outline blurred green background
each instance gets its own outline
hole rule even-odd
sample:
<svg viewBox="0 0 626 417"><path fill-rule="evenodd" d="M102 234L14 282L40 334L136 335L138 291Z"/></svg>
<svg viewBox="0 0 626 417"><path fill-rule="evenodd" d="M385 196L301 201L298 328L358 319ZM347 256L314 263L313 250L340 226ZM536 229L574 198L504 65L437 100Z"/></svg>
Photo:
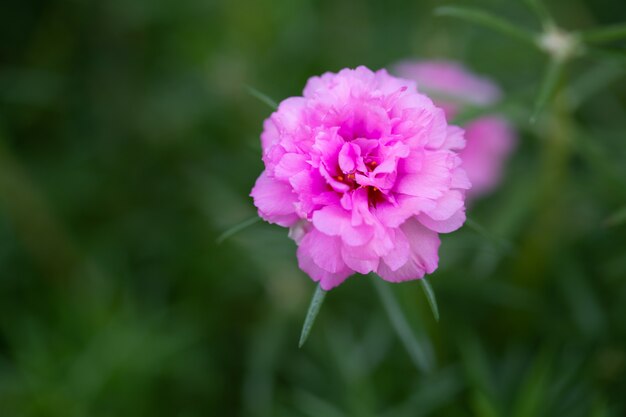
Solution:
<svg viewBox="0 0 626 417"><path fill-rule="evenodd" d="M555 101L534 126L527 120L546 62L545 56L515 41L463 21L433 16L433 9L448 1L357 0L149 0L65 1L7 0L0 9L0 416L16 416L254 416L514 416L622 416L626 414L626 64L623 41L610 45L622 51L605 58L584 57L569 67ZM355 276L330 293L306 345L298 350L297 341L314 283L296 268L295 247L281 227L257 223L218 246L215 239L226 229L255 215L248 192L262 169L258 136L271 109L245 92L248 84L278 100L299 94L309 76L362 64L377 69L410 57L454 58L500 83L512 103L521 138L501 189L470 207L468 213L485 231L467 227L443 239L440 268L430 279L439 300L441 320L436 324L417 282L391 286L430 364L430 372L419 371L394 331L368 277ZM620 0L560 0L546 2L558 22L568 30L626 21L626 5ZM538 31L541 25L523 1L457 0L461 4L483 8Z"/></svg>

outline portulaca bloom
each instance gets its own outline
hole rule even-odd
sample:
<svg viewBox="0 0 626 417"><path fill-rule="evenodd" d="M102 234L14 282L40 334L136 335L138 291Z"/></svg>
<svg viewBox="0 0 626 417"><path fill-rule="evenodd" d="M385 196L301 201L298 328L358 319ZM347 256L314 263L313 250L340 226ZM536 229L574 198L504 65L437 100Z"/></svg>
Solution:
<svg viewBox="0 0 626 417"><path fill-rule="evenodd" d="M447 124L444 111L416 89L415 82L390 76L385 70L373 72L363 66L310 78L301 97L291 97L281 102L277 110L265 122L261 137L265 169L250 192L260 216L267 221L290 228L290 236L297 242L299 266L326 291L338 285L355 272L364 274L374 272L387 281L397 282L421 278L438 267L439 234L457 230L465 221L465 191L471 187L458 154L466 146L462 129Z"/></svg>
<svg viewBox="0 0 626 417"><path fill-rule="evenodd" d="M420 89L433 94L433 99L437 105L443 108L449 121L468 106L483 107L492 105L500 99L501 91L491 80L473 74L459 63L439 60L429 61L406 61L397 65L394 72L400 76L416 81ZM507 120L496 114L480 117L463 126L465 130L466 146L460 154L464 168L472 185L467 197L472 199L491 192L500 183L504 166L516 143L516 134Z"/></svg>

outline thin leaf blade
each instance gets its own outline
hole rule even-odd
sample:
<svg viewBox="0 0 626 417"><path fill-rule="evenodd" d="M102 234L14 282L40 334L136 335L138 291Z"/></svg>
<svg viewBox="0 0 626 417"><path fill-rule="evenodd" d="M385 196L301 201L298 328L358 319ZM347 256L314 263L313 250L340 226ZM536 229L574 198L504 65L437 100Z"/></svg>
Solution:
<svg viewBox="0 0 626 417"><path fill-rule="evenodd" d="M626 223L626 206L625 206L620 209L616 211L607 218L604 223L606 227L612 227L617 226L621 224Z"/></svg>
<svg viewBox="0 0 626 417"><path fill-rule="evenodd" d="M422 278L419 281L425 294L435 319L438 323L440 318L438 306L436 298L434 291L431 286L426 277Z"/></svg>
<svg viewBox="0 0 626 417"><path fill-rule="evenodd" d="M219 244L223 243L226 240L239 232L256 223L262 219L257 216L254 217L246 220L238 224L233 226L225 231L221 234L220 234L216 240L216 243Z"/></svg>
<svg viewBox="0 0 626 417"><path fill-rule="evenodd" d="M544 27L554 26L554 21L542 0L525 0L526 3L539 19Z"/></svg>
<svg viewBox="0 0 626 417"><path fill-rule="evenodd" d="M278 106L278 103L267 95L263 93L251 86L247 85L246 88L248 93L252 96L256 98L267 105L273 110L277 110Z"/></svg>
<svg viewBox="0 0 626 417"><path fill-rule="evenodd" d="M602 47L595 46L591 46L587 48L587 53L592 57L601 62L610 60L618 63L622 64L626 63L626 53L623 49Z"/></svg>
<svg viewBox="0 0 626 417"><path fill-rule="evenodd" d="M616 63L611 60L606 61L602 60L601 62L592 67L575 80L568 83L567 96L570 109L575 110L588 99L596 94L623 76L626 70L626 66Z"/></svg>
<svg viewBox="0 0 626 417"><path fill-rule="evenodd" d="M319 312L324 300L326 295L326 291L322 289L320 285L318 285L315 291L311 300L307 314L303 326L299 342L299 348L301 348L307 340L313 325Z"/></svg>
<svg viewBox="0 0 626 417"><path fill-rule="evenodd" d="M493 30L533 46L537 48L537 36L532 31L519 27L508 21L479 9L455 6L443 6L435 9L435 15L458 18Z"/></svg>
<svg viewBox="0 0 626 417"><path fill-rule="evenodd" d="M547 67L541 84L539 93L536 98L532 115L529 121L534 124L541 113L551 98L555 95L560 78L563 72L565 62L563 60L555 59L551 59Z"/></svg>
<svg viewBox="0 0 626 417"><path fill-rule="evenodd" d="M373 277L372 281L387 314L394 329L398 335L408 353L418 370L424 372L428 372L432 369L432 365L428 361L426 352L419 343L391 290L382 280L377 277Z"/></svg>
<svg viewBox="0 0 626 417"><path fill-rule="evenodd" d="M618 40L626 39L626 24L616 24L589 30L581 33L581 37L584 42L591 44L601 44L610 42Z"/></svg>
<svg viewBox="0 0 626 417"><path fill-rule="evenodd" d="M507 252L513 251L515 248L513 244L509 241L505 239L495 236L491 233L482 225L471 218L466 218L465 226L477 233L502 249Z"/></svg>

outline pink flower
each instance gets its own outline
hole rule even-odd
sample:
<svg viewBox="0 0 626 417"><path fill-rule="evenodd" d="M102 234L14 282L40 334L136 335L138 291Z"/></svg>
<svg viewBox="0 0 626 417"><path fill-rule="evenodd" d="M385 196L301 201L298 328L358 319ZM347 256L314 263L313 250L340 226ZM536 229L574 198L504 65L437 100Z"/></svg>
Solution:
<svg viewBox="0 0 626 417"><path fill-rule="evenodd" d="M297 242L299 266L326 290L337 286L353 273L375 272L385 280L396 282L421 278L427 273L432 273L438 266L439 234L457 230L465 220L464 193L470 186L456 151L464 147L463 129L447 125L443 110L435 106L428 97L417 92L414 82L392 77L384 69L375 73L364 67L310 78L301 97L291 97L281 102L278 109L265 122L261 137L265 170L258 179L251 193L260 216L269 222L290 228L290 236Z"/></svg>
<svg viewBox="0 0 626 417"><path fill-rule="evenodd" d="M453 118L468 105L480 107L492 105L500 99L501 93L497 86L489 80L473 74L459 64L451 61L408 61L396 65L395 72L400 76L417 81L420 90L433 94L435 102L445 110L448 121ZM464 168L472 185L467 197L473 198L491 192L500 182L504 163L513 150L516 140L515 132L505 118L495 115L478 118L464 126L467 144L464 150L460 153Z"/></svg>

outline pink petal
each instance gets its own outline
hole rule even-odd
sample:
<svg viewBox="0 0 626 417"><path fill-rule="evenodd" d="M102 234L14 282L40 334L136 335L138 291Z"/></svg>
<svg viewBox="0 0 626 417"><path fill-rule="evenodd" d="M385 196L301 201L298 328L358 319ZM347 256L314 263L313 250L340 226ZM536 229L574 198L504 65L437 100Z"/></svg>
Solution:
<svg viewBox="0 0 626 417"><path fill-rule="evenodd" d="M448 233L456 230L460 228L464 223L466 219L465 210L461 209L449 218L445 220L438 221L433 219L426 214L422 214L418 215L418 221L429 229L439 233Z"/></svg>
<svg viewBox="0 0 626 417"><path fill-rule="evenodd" d="M466 147L465 131L461 128L457 126L447 126L447 132L446 139L442 146L443 149L457 150L461 150Z"/></svg>
<svg viewBox="0 0 626 417"><path fill-rule="evenodd" d="M287 153L281 157L280 162L276 166L274 172L274 176L279 179L290 180L294 176L301 172L306 170L310 167L306 161L307 157L302 154L291 153Z"/></svg>
<svg viewBox="0 0 626 417"><path fill-rule="evenodd" d="M387 227L392 228L398 227L402 224L409 218L422 212L434 209L437 206L434 200L425 198L399 195L397 198L397 205L386 202L377 205L376 208L375 215L382 224Z"/></svg>
<svg viewBox="0 0 626 417"><path fill-rule="evenodd" d="M447 124L444 111L438 107L433 110L433 117L432 121L430 134L428 138L427 144L427 148L432 149L441 149L447 137Z"/></svg>
<svg viewBox="0 0 626 417"><path fill-rule="evenodd" d="M465 170L462 168L455 168L452 173L452 180L450 184L451 188L463 189L467 190L472 188L472 185Z"/></svg>
<svg viewBox="0 0 626 417"><path fill-rule="evenodd" d="M303 237L298 248L298 258L311 258L318 267L330 273L338 273L345 270L346 266L341 255L341 250L342 244L340 238L326 235L313 228Z"/></svg>
<svg viewBox="0 0 626 417"><path fill-rule="evenodd" d="M277 144L280 140L280 134L276 125L272 119L270 118L265 120L263 125L264 129L261 135L261 140L262 148L264 153L268 151L271 147Z"/></svg>
<svg viewBox="0 0 626 417"><path fill-rule="evenodd" d="M311 257L299 254L298 257L298 266L315 281L320 283L321 288L327 291L339 285L354 272L347 267L336 273L329 272L321 268L315 263Z"/></svg>
<svg viewBox="0 0 626 417"><path fill-rule="evenodd" d="M285 135L297 133L300 128L304 125L303 121L304 117L304 110L306 107L306 100L301 97L290 97L281 102L276 112L272 114L271 118L274 122L281 135Z"/></svg>
<svg viewBox="0 0 626 417"><path fill-rule="evenodd" d="M294 205L297 201L297 196L293 193L289 184L277 180L268 176L265 170L257 180L250 194L254 198L254 203L258 210L260 216L269 222L278 224L282 226L290 226L298 220L298 216L296 214Z"/></svg>
<svg viewBox="0 0 626 417"><path fill-rule="evenodd" d="M427 273L431 273L435 271L438 265L438 252L440 241L437 233L427 229L414 220L408 220L401 228L409 243L410 252L408 261L402 266L394 271L386 262L381 262L378 268L377 272L383 279L393 282L398 282L422 278Z"/></svg>
<svg viewBox="0 0 626 417"><path fill-rule="evenodd" d="M387 254L383 258L384 263L393 271L397 270L407 263L409 259L410 251L410 245L408 240L404 232L400 229L396 229L394 232L394 249Z"/></svg>
<svg viewBox="0 0 626 417"><path fill-rule="evenodd" d="M405 175L399 178L396 187L397 191L404 194L426 198L438 198L449 188L451 180L450 161L455 155L448 151L427 151L421 156L420 167L420 171L415 173Z"/></svg>
<svg viewBox="0 0 626 417"><path fill-rule="evenodd" d="M451 190L446 192L443 196L436 200L436 206L432 209L427 211L426 214L434 220L445 220L451 217L460 210L464 209L464 196L461 191Z"/></svg>
<svg viewBox="0 0 626 417"><path fill-rule="evenodd" d="M471 196L475 197L489 192L498 185L508 157L514 147L516 140L515 133L507 121L497 116L487 116L474 121L467 126L466 136L467 140L467 147L462 152L463 168L472 184Z"/></svg>
<svg viewBox="0 0 626 417"><path fill-rule="evenodd" d="M344 143L338 156L338 161L340 169L345 173L350 173L354 171L356 167L357 163L357 159L360 155L360 148L354 144L348 143Z"/></svg>
<svg viewBox="0 0 626 417"><path fill-rule="evenodd" d="M379 257L367 245L359 247L344 246L342 248L342 258L348 267L362 274L366 274L377 269L379 261Z"/></svg>
<svg viewBox="0 0 626 417"><path fill-rule="evenodd" d="M498 100L501 94L497 86L490 80L475 75L462 65L454 61L438 60L430 60L426 61L404 61L395 66L395 73L404 78L416 80L420 88L444 94L477 105L489 105Z"/></svg>
<svg viewBox="0 0 626 417"><path fill-rule="evenodd" d="M372 238L373 234L373 228L364 224L357 226L351 225L351 216L349 212L337 206L327 206L322 209L314 212L312 220L315 227L321 232L330 236L340 236L346 244L353 246L359 246L364 244Z"/></svg>

